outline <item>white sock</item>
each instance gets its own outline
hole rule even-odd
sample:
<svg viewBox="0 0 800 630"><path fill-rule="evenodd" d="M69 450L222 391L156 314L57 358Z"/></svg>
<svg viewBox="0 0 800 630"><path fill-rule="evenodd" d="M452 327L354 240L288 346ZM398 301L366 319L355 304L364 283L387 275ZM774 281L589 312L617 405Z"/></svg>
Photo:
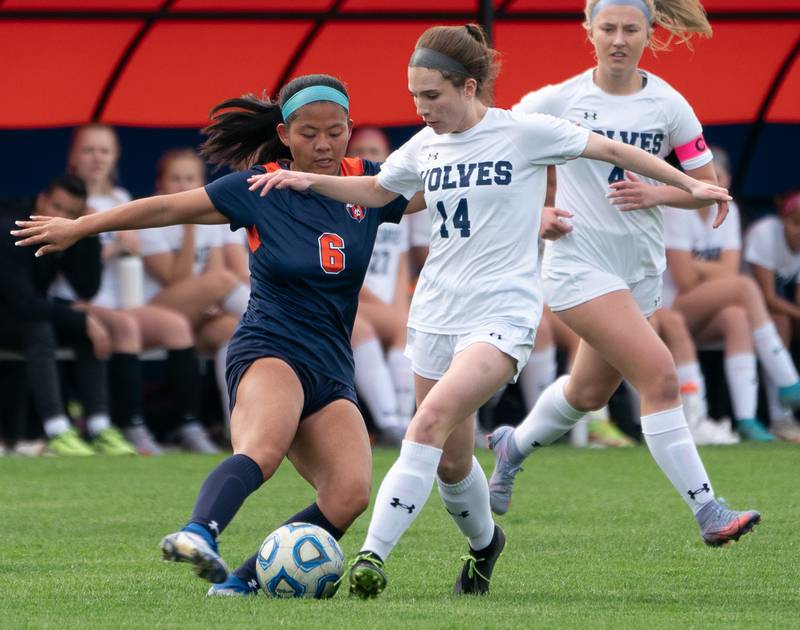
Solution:
<svg viewBox="0 0 800 630"><path fill-rule="evenodd" d="M72 426L68 418L65 414L62 414L46 419L43 423L44 430L48 438L53 438L69 430Z"/></svg>
<svg viewBox="0 0 800 630"><path fill-rule="evenodd" d="M768 373L764 373L764 386L766 393L770 422L777 422L784 421L791 415L791 410L781 404L778 393L777 387L770 377Z"/></svg>
<svg viewBox="0 0 800 630"><path fill-rule="evenodd" d="M714 492L686 423L682 407L652 413L641 417L642 432L651 454L660 468L690 508L696 514L704 504L714 499Z"/></svg>
<svg viewBox="0 0 800 630"><path fill-rule="evenodd" d="M692 383L696 385L698 389L698 393L704 402L706 399L706 386L704 376L699 364L696 362L685 363L676 367L680 387L688 383Z"/></svg>
<svg viewBox="0 0 800 630"><path fill-rule="evenodd" d="M518 382L527 411L532 408L544 390L556 380L557 372L556 349L553 345L540 351L535 351L531 353L529 361L519 376Z"/></svg>
<svg viewBox="0 0 800 630"><path fill-rule="evenodd" d="M414 414L416 407L414 388L414 381L411 360L407 357L401 349L393 348L387 352L386 359L395 389L399 415L406 423Z"/></svg>
<svg viewBox="0 0 800 630"><path fill-rule="evenodd" d="M568 431L587 413L575 409L567 402L564 396L564 387L569 378L566 374L558 379L544 390L538 399L534 407L519 426L517 426L513 434L517 448L522 455L529 455L536 446L549 445Z"/></svg>
<svg viewBox="0 0 800 630"><path fill-rule="evenodd" d="M229 400L226 375L226 362L229 343L225 343L218 348L215 354L214 365L215 378L218 389L223 410L223 414L226 421L226 426L230 427L230 417Z"/></svg>
<svg viewBox="0 0 800 630"><path fill-rule="evenodd" d="M372 551L385 561L393 548L417 516L426 502L431 490L443 450L431 446L404 440L401 447L400 455L383 480L377 494L366 538L362 547L362 551Z"/></svg>
<svg viewBox="0 0 800 630"><path fill-rule="evenodd" d="M764 367L765 371L769 373L770 377L778 387L785 387L795 384L799 379L797 370L772 321L771 321L754 330L752 336L758 357Z"/></svg>
<svg viewBox="0 0 800 630"><path fill-rule="evenodd" d="M90 436L95 437L102 431L111 427L111 424L109 415L104 413L92 414L87 420L86 427Z"/></svg>
<svg viewBox="0 0 800 630"><path fill-rule="evenodd" d="M441 479L437 479L439 494L448 512L461 532L468 538L470 547L474 550L481 550L488 546L493 538L495 525L492 517L489 499L489 487L485 474L477 459L473 457L471 470L466 478L454 484L445 484Z"/></svg>
<svg viewBox="0 0 800 630"><path fill-rule="evenodd" d="M250 288L240 283L235 286L227 295L222 302L223 309L230 314L241 317L247 309L250 293Z"/></svg>
<svg viewBox="0 0 800 630"><path fill-rule="evenodd" d="M398 416L398 405L392 378L387 365L380 342L373 338L359 345L353 349L353 355L355 367L354 378L356 388L370 412L377 428L383 430L402 426Z"/></svg>
<svg viewBox="0 0 800 630"><path fill-rule="evenodd" d="M726 357L724 361L724 369L734 415L736 420L756 418L758 388L758 380L757 367L755 355L747 353Z"/></svg>

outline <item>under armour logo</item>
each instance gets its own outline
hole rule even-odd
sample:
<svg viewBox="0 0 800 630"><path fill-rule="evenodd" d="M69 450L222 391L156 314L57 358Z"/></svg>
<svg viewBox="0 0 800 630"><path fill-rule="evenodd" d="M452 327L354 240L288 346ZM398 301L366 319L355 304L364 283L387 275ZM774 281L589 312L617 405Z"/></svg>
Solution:
<svg viewBox="0 0 800 630"><path fill-rule="evenodd" d="M707 493L711 492L709 485L707 483L703 483L699 489L695 490L691 490L687 491L688 494L693 501L696 496L703 492Z"/></svg>
<svg viewBox="0 0 800 630"><path fill-rule="evenodd" d="M597 120L598 115L596 112L592 112L586 111L585 110L583 118L587 120L591 118L593 120Z"/></svg>
<svg viewBox="0 0 800 630"><path fill-rule="evenodd" d="M211 530L218 536L219 534L219 530L217 521L213 520L209 522L208 527Z"/></svg>
<svg viewBox="0 0 800 630"><path fill-rule="evenodd" d="M469 510L465 510L459 513L454 513L447 510L448 513L452 516L458 516L462 518L467 518L470 514Z"/></svg>
<svg viewBox="0 0 800 630"><path fill-rule="evenodd" d="M427 156L427 160L431 161L433 160L437 160L438 158L438 152L434 152L436 153L429 153Z"/></svg>
<svg viewBox="0 0 800 630"><path fill-rule="evenodd" d="M657 296L654 301L654 305L656 309L660 308L662 303L662 298L661 296Z"/></svg>
<svg viewBox="0 0 800 630"><path fill-rule="evenodd" d="M409 506L400 502L399 498L395 497L394 496L390 506L395 508L400 507L407 510L408 514L412 514L416 506L413 504Z"/></svg>
<svg viewBox="0 0 800 630"><path fill-rule="evenodd" d="M247 582L247 586L251 589L255 590L258 588L258 584L257 580L253 579L252 579Z"/></svg>
<svg viewBox="0 0 800 630"><path fill-rule="evenodd" d="M537 441L533 441L532 443L532 447L535 448L541 447L543 445Z"/></svg>
<svg viewBox="0 0 800 630"><path fill-rule="evenodd" d="M502 335L497 333L492 332L488 335L491 337L497 338L498 340L502 340Z"/></svg>

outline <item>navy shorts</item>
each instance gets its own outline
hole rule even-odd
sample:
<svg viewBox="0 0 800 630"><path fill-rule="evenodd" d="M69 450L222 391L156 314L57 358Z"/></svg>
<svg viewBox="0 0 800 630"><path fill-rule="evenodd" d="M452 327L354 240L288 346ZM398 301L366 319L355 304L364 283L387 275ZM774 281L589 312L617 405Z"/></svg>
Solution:
<svg viewBox="0 0 800 630"><path fill-rule="evenodd" d="M349 400L358 407L356 391L353 385L347 385L311 370L302 364L278 353L271 352L258 358L276 358L286 363L293 369L301 384L304 394L304 405L300 417L301 421L336 400L341 399ZM229 399L229 409L233 410L236 399L236 394L241 378L256 359L245 359L230 363L226 369L226 376Z"/></svg>

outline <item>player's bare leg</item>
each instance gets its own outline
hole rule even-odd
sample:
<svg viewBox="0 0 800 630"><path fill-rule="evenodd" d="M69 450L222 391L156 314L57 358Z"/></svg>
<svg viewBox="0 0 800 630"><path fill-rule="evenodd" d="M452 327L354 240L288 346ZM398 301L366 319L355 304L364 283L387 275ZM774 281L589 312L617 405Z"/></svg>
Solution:
<svg viewBox="0 0 800 630"><path fill-rule="evenodd" d="M515 360L490 344L478 342L456 354L447 372L431 389L422 402L410 425L398 459L383 481L379 490L367 538L358 557L351 568L350 575L351 592L363 598L375 597L386 587L382 569L383 562L422 508L429 495L441 461L442 449L455 428L466 421L498 388L512 377L515 371Z"/></svg>
<svg viewBox="0 0 800 630"><path fill-rule="evenodd" d="M583 340L569 379L559 379L542 397L526 420L510 435L506 432L504 440L512 440L519 454L528 455L539 445L549 444L571 427L585 412L605 404L622 376L628 379L637 390L641 398L642 430L653 458L696 516L704 540L709 544L722 544L720 540L736 539L761 518L757 512L735 512L725 509L715 501L712 487L688 429L681 405L673 360L666 347L641 313L630 292L625 290L610 293L558 314ZM504 449L513 456L511 449Z"/></svg>

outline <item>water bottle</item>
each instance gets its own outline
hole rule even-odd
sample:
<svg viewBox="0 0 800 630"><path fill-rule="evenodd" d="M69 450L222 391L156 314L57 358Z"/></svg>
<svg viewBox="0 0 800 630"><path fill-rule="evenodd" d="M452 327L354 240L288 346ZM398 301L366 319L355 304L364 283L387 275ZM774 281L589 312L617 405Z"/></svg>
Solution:
<svg viewBox="0 0 800 630"><path fill-rule="evenodd" d="M123 309L139 307L143 305L144 301L144 273L143 262L139 256L131 255L122 255L117 262L117 272L119 289L120 305Z"/></svg>

